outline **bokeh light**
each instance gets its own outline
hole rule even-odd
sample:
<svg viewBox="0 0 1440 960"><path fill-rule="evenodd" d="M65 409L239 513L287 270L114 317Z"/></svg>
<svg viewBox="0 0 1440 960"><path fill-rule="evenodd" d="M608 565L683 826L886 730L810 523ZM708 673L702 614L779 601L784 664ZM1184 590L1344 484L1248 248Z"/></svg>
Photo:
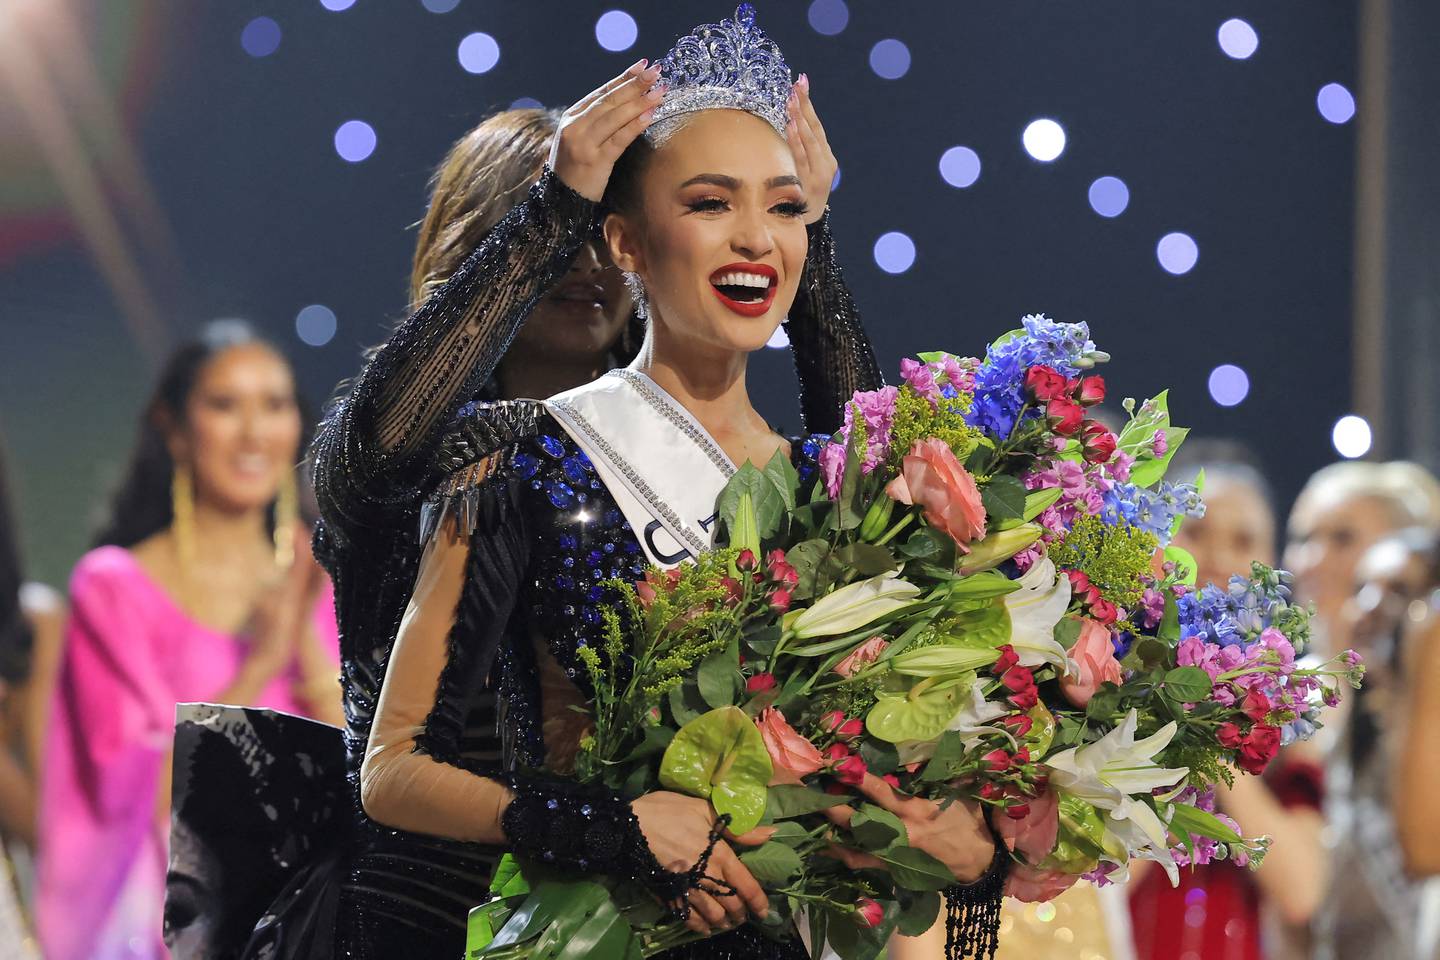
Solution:
<svg viewBox="0 0 1440 960"><path fill-rule="evenodd" d="M810 26L817 32L823 35L832 36L841 33L849 23L849 10L844 0L813 0L808 9L807 15Z"/></svg>
<svg viewBox="0 0 1440 960"><path fill-rule="evenodd" d="M1221 406L1228 407L1236 406L1245 400L1249 393L1250 385L1248 374L1239 366L1232 364L1222 364L1211 371L1208 381L1209 392L1214 402Z"/></svg>
<svg viewBox="0 0 1440 960"><path fill-rule="evenodd" d="M878 41L870 50L869 61L872 70L879 76L885 79L898 79L907 73L911 65L911 55L907 46L899 40L891 38Z"/></svg>
<svg viewBox="0 0 1440 960"><path fill-rule="evenodd" d="M349 120L339 126L334 135L334 144L336 152L344 159L353 163L365 160L373 153L377 144L377 136L372 126L362 120Z"/></svg>
<svg viewBox="0 0 1440 960"><path fill-rule="evenodd" d="M1218 31L1218 41L1223 52L1228 56L1235 59L1247 59L1253 55L1258 47L1258 36L1252 26L1243 19L1234 18L1223 22Z"/></svg>
<svg viewBox="0 0 1440 960"><path fill-rule="evenodd" d="M977 153L971 148L964 146L955 146L948 149L942 154L939 164L940 173L945 182L954 187L965 188L974 184L979 178L981 171L981 162Z"/></svg>
<svg viewBox="0 0 1440 960"><path fill-rule="evenodd" d="M1102 176L1091 183L1088 192L1089 204L1096 213L1107 218L1117 217L1127 209L1130 198L1128 186L1119 178L1112 176Z"/></svg>
<svg viewBox="0 0 1440 960"><path fill-rule="evenodd" d="M313 347L324 346L332 340L337 330L337 317L331 309L321 304L311 304L301 309L297 314L295 320L295 327L297 335L302 342Z"/></svg>
<svg viewBox="0 0 1440 960"><path fill-rule="evenodd" d="M241 35L241 44L246 53L253 57L259 58L271 55L278 49L282 38L282 32L278 23L273 18L261 16L251 20L243 29Z"/></svg>
<svg viewBox="0 0 1440 960"><path fill-rule="evenodd" d="M627 50L635 44L638 36L638 27L634 18L627 12L617 9L605 12L597 20L595 26L595 37L600 46L607 51L617 52Z"/></svg>
<svg viewBox="0 0 1440 960"><path fill-rule="evenodd" d="M543 108L542 102L534 98L526 96L522 96L512 101L508 108L512 109Z"/></svg>
<svg viewBox="0 0 1440 960"><path fill-rule="evenodd" d="M1053 119L1043 118L1032 121L1025 129L1022 136L1023 147L1034 159L1044 162L1055 161L1063 152L1066 145L1066 135L1062 126Z"/></svg>
<svg viewBox="0 0 1440 960"><path fill-rule="evenodd" d="M1370 451L1373 440L1372 431L1368 422L1362 417L1355 415L1347 415L1340 418L1335 424L1332 430L1332 442L1337 452L1342 456L1349 459L1360 458Z"/></svg>
<svg viewBox="0 0 1440 960"><path fill-rule="evenodd" d="M322 6L329 11L337 12L346 10L353 6L356 0L320 0Z"/></svg>
<svg viewBox="0 0 1440 960"><path fill-rule="evenodd" d="M913 265L916 255L916 248L911 238L902 232L890 231L878 238L874 246L874 258L878 266L887 273L896 274L905 272Z"/></svg>
<svg viewBox="0 0 1440 960"><path fill-rule="evenodd" d="M833 193L840 185L842 177L841 167L837 163L837 169L832 179L831 190Z"/></svg>
<svg viewBox="0 0 1440 960"><path fill-rule="evenodd" d="M1353 96L1346 87L1338 83L1330 83L1322 87L1317 94L1317 108L1324 119L1334 124L1343 124L1352 119L1356 111L1356 104Z"/></svg>
<svg viewBox="0 0 1440 960"><path fill-rule="evenodd" d="M497 41L491 36L483 32L474 32L463 38L459 45L457 53L459 62L463 69L472 74L483 74L494 68L500 57L500 49Z"/></svg>
<svg viewBox="0 0 1440 960"><path fill-rule="evenodd" d="M1182 232L1172 232L1162 237L1157 245L1156 254L1161 267L1173 275L1181 275L1189 272L1195 265L1198 260L1198 245L1192 237Z"/></svg>
<svg viewBox="0 0 1440 960"><path fill-rule="evenodd" d="M459 5L459 0L421 0L423 8L432 13L439 14L449 13L454 10Z"/></svg>

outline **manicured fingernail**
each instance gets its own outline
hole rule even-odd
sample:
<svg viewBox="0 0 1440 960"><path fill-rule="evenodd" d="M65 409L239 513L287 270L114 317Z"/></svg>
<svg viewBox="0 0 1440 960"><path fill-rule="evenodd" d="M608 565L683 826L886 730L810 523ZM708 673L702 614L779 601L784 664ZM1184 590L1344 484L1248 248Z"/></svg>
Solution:
<svg viewBox="0 0 1440 960"><path fill-rule="evenodd" d="M799 83L808 91L810 86L810 82L808 78L808 74L802 73L799 79Z"/></svg>
<svg viewBox="0 0 1440 960"><path fill-rule="evenodd" d="M643 58L637 61L628 67L626 71L628 73L635 72L641 69L648 62Z"/></svg>

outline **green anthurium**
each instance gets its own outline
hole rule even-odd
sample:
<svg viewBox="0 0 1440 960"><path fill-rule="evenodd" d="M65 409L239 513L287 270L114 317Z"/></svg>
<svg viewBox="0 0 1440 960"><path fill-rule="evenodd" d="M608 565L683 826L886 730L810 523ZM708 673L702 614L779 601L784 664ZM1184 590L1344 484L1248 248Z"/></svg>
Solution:
<svg viewBox="0 0 1440 960"><path fill-rule="evenodd" d="M986 648L994 649L1011 641L1012 623L1006 603L999 599L974 609L959 611L943 618L937 626L947 645L963 646L978 649Z"/></svg>
<svg viewBox="0 0 1440 960"><path fill-rule="evenodd" d="M738 834L747 832L758 824L765 811L767 786L773 772L772 763L755 723L738 707L726 706L705 713L685 724L666 750L661 762L660 781L666 788L709 799L716 812L731 816L730 830Z"/></svg>
<svg viewBox="0 0 1440 960"><path fill-rule="evenodd" d="M872 735L887 742L898 743L910 740L931 740L939 736L960 709L974 676L972 671L957 677L941 681L933 676L922 680L905 693L882 691L866 717L866 728Z"/></svg>
<svg viewBox="0 0 1440 960"><path fill-rule="evenodd" d="M1059 870L1069 873L1083 873L1094 869L1101 858L1124 862L1127 856L1125 849L1116 837L1108 831L1099 810L1088 802L1060 791L1058 804L1059 826L1056 848L1038 865L1040 869Z"/></svg>
<svg viewBox="0 0 1440 960"><path fill-rule="evenodd" d="M1026 713L1033 722L1030 731L1022 738L1022 742L1029 748L1032 757L1044 757L1054 740L1057 724L1054 716L1043 702L1039 702Z"/></svg>

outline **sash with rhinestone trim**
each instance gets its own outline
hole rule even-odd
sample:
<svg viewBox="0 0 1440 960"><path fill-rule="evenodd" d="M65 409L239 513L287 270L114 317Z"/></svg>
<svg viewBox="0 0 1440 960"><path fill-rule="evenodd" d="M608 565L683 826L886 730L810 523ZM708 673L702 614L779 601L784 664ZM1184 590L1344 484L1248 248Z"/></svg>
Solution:
<svg viewBox="0 0 1440 960"><path fill-rule="evenodd" d="M612 371L589 384L551 397L544 405L590 459L632 528L648 558L663 567L674 566L710 548L715 520L715 502L736 468L694 417L648 376L629 369Z"/></svg>

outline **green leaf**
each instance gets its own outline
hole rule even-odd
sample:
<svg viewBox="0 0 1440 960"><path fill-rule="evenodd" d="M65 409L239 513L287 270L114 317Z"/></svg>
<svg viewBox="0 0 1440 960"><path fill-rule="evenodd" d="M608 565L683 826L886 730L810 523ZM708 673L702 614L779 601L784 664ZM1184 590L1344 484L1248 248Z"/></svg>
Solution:
<svg viewBox="0 0 1440 960"><path fill-rule="evenodd" d="M940 894L935 891L912 892L897 891L900 895L901 910L897 922L897 930L902 934L909 937L917 937L928 931L935 923L939 915L941 904Z"/></svg>
<svg viewBox="0 0 1440 960"><path fill-rule="evenodd" d="M665 787L709 799L717 813L731 815L730 829L737 834L744 834L758 823L766 808L766 785L772 776L773 768L762 738L753 721L739 707L725 706L711 711L685 724L678 732L662 758L659 778Z"/></svg>
<svg viewBox="0 0 1440 960"><path fill-rule="evenodd" d="M1159 638L1173 645L1178 645L1180 638L1180 632L1178 603L1172 591L1166 590L1165 595L1165 604L1163 616L1157 630L1157 634Z"/></svg>
<svg viewBox="0 0 1440 960"><path fill-rule="evenodd" d="M787 550L787 560L796 570L799 579L794 593L795 599L808 599L826 591L838 576L843 572L843 568L835 558L828 541L821 539L811 539L799 543Z"/></svg>
<svg viewBox="0 0 1440 960"><path fill-rule="evenodd" d="M770 839L774 842L778 842L791 846L797 845L809 837L809 833L803 825L793 820L784 820L773 825Z"/></svg>
<svg viewBox="0 0 1440 960"><path fill-rule="evenodd" d="M777 450L763 470L766 478L780 495L784 509L788 512L795 510L797 502L797 493L800 483L799 476L790 459L782 450Z"/></svg>
<svg viewBox="0 0 1440 960"><path fill-rule="evenodd" d="M900 846L889 850L873 852L875 856L889 865L891 878L898 885L914 891L938 891L955 883L955 877L941 861L915 847Z"/></svg>
<svg viewBox="0 0 1440 960"><path fill-rule="evenodd" d="M834 554L838 562L854 571L861 578L872 577L900 567L888 548L869 543L857 542L839 548Z"/></svg>
<svg viewBox="0 0 1440 960"><path fill-rule="evenodd" d="M1189 432L1189 428L1167 427L1166 432L1169 446L1164 456L1138 459L1131 469L1130 482L1138 486L1150 487L1163 478L1173 457Z"/></svg>
<svg viewBox="0 0 1440 960"><path fill-rule="evenodd" d="M672 715L676 724L682 726L697 718L706 710L707 706L700 694L696 682L687 681L670 690L668 697Z"/></svg>
<svg viewBox="0 0 1440 960"><path fill-rule="evenodd" d="M1177 573L1181 575L1181 582L1187 585L1194 586L1197 579L1198 563L1190 552L1179 546L1172 544L1164 549L1164 561L1176 563Z"/></svg>
<svg viewBox="0 0 1440 960"><path fill-rule="evenodd" d="M918 696L881 696L866 716L866 729L873 735L888 742L897 743L909 740L930 740L938 737L958 711L969 690L968 684L930 688Z"/></svg>
<svg viewBox="0 0 1440 960"><path fill-rule="evenodd" d="M908 844L908 833L903 823L893 814L874 804L863 803L852 817L849 827L849 831L855 842L862 849L873 851L886 849L897 843Z"/></svg>
<svg viewBox="0 0 1440 960"><path fill-rule="evenodd" d="M1187 839L1190 834L1206 837L1225 843L1243 843L1243 837L1213 815L1188 804L1171 804L1172 816L1170 822L1170 831L1178 837Z"/></svg>
<svg viewBox="0 0 1440 960"><path fill-rule="evenodd" d="M837 502L836 520L840 530L852 530L858 528L863 521L864 513L862 478L862 457L859 448L859 432L855 431L847 447L845 472Z"/></svg>
<svg viewBox="0 0 1440 960"><path fill-rule="evenodd" d="M518 860L510 853L505 853L496 865L490 886L491 894L498 897L508 897L529 892L530 884L523 874Z"/></svg>
<svg viewBox="0 0 1440 960"><path fill-rule="evenodd" d="M953 600L966 599L981 599L1004 596L1019 590L1019 583L994 570L990 570L963 576L947 586L948 597Z"/></svg>
<svg viewBox="0 0 1440 960"><path fill-rule="evenodd" d="M507 921L481 953L528 941L537 936L556 932L567 933L576 930L600 904L609 900L609 892L604 886L589 880L565 880L547 879L539 882L512 913Z"/></svg>
<svg viewBox="0 0 1440 960"><path fill-rule="evenodd" d="M1194 666L1183 666L1168 671L1165 675L1162 691L1173 700L1180 703L1190 703L1199 702L1208 698L1213 688L1213 684L1208 674L1201 668Z"/></svg>
<svg viewBox="0 0 1440 960"><path fill-rule="evenodd" d="M740 860L750 871L761 885L769 889L779 888L800 872L803 866L800 856L792 847L772 840L755 849L746 851L740 855Z"/></svg>
<svg viewBox="0 0 1440 960"><path fill-rule="evenodd" d="M1121 697L1121 692L1118 686L1113 683L1107 682L1102 684L1086 705L1085 714L1088 719L1104 722L1111 721L1118 709Z"/></svg>
<svg viewBox="0 0 1440 960"><path fill-rule="evenodd" d="M943 534L933 528L927 527L913 533L897 550L904 556L913 559L925 559L939 554L942 549L941 537L946 539Z"/></svg>
<svg viewBox="0 0 1440 960"><path fill-rule="evenodd" d="M898 752L893 744L871 738L865 738L860 745L859 752L869 771L879 776L894 772L899 766Z"/></svg>
<svg viewBox="0 0 1440 960"><path fill-rule="evenodd" d="M1077 642L1082 625L1081 620L1075 617L1064 617L1056 625L1053 635L1055 641L1068 651Z"/></svg>
<svg viewBox="0 0 1440 960"><path fill-rule="evenodd" d="M647 726L644 730L641 741L622 762L629 763L640 761L663 752L668 746L674 735L673 729L661 726Z"/></svg>
<svg viewBox="0 0 1440 960"><path fill-rule="evenodd" d="M519 899L502 899L493 900L471 909L467 919L466 958L477 957L494 938L496 927L505 925Z"/></svg>
<svg viewBox="0 0 1440 960"><path fill-rule="evenodd" d="M1027 493L1022 521L1027 522L1033 520L1060 499L1064 491L1059 487L1049 487Z"/></svg>
<svg viewBox="0 0 1440 960"><path fill-rule="evenodd" d="M785 502L781 493L766 475L751 463L745 462L727 483L717 499L716 509L729 535L729 545L738 548L749 547L758 553L760 541L774 535L786 510ZM752 529L748 525L753 516L755 537L753 542L748 539ZM747 514L744 497L749 494L749 505Z"/></svg>
<svg viewBox="0 0 1440 960"><path fill-rule="evenodd" d="M986 512L987 525L993 524L998 525L1006 521L1021 522L1026 508L1027 491L1021 481L1010 475L1001 474L991 478L981 490L981 500Z"/></svg>
<svg viewBox="0 0 1440 960"><path fill-rule="evenodd" d="M966 760L967 748L957 731L944 731L938 739L934 753L928 763L919 773L919 779L925 782L948 781L957 775L959 766Z"/></svg>
<svg viewBox="0 0 1440 960"><path fill-rule="evenodd" d="M601 957L619 960L639 960L643 955L640 943L630 925L611 899L606 898L577 929L558 941L562 945L554 960L588 960Z"/></svg>
<svg viewBox="0 0 1440 960"><path fill-rule="evenodd" d="M698 667L696 679L700 695L710 707L715 708L733 705L741 687L740 674L733 662L721 651L705 658Z"/></svg>
<svg viewBox="0 0 1440 960"><path fill-rule="evenodd" d="M799 785L781 784L769 788L766 801L765 818L768 821L788 820L845 804L847 798L824 793L818 789Z"/></svg>

